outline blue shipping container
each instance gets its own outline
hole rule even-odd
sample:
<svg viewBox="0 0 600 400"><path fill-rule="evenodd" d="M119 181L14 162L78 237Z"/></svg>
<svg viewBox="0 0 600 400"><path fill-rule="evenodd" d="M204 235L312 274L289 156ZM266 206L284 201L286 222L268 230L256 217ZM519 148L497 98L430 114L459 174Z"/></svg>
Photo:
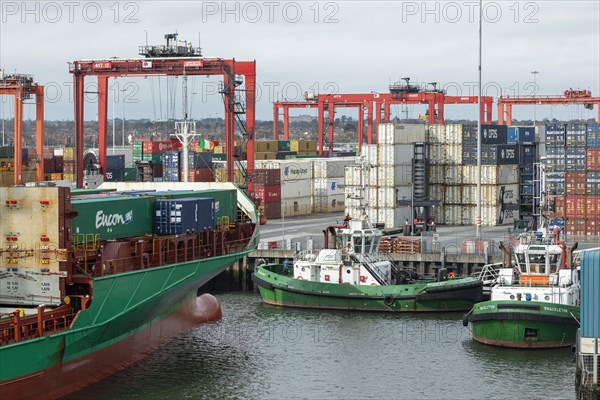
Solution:
<svg viewBox="0 0 600 400"><path fill-rule="evenodd" d="M533 127L521 127L519 128L518 129L518 142L521 143L535 143L535 128Z"/></svg>
<svg viewBox="0 0 600 400"><path fill-rule="evenodd" d="M596 124L588 124L586 128L586 145L589 147L600 147L600 125Z"/></svg>
<svg viewBox="0 0 600 400"><path fill-rule="evenodd" d="M497 153L496 160L499 165L514 164L519 164L519 146L515 144L508 144L506 145L497 145Z"/></svg>
<svg viewBox="0 0 600 400"><path fill-rule="evenodd" d="M581 329L580 333L582 337L600 338L600 250L592 250L582 252L580 276L581 280Z"/></svg>
<svg viewBox="0 0 600 400"><path fill-rule="evenodd" d="M106 170L115 170L124 169L125 165L125 155L107 155L106 158Z"/></svg>
<svg viewBox="0 0 600 400"><path fill-rule="evenodd" d="M516 143L518 140L519 136L519 132L520 128L512 127L508 127L507 130L507 143Z"/></svg>
<svg viewBox="0 0 600 400"><path fill-rule="evenodd" d="M507 125L487 125L483 124L485 125L481 125L481 138L482 144L506 144L507 140Z"/></svg>
<svg viewBox="0 0 600 400"><path fill-rule="evenodd" d="M154 208L155 212L154 219L154 232L158 234L180 234L198 232L208 229L214 229L215 225L214 210L214 200L211 198L181 198L179 199L156 199Z"/></svg>
<svg viewBox="0 0 600 400"><path fill-rule="evenodd" d="M105 180L108 182L120 182L124 181L124 169L122 168L120 169L107 169L106 173L105 174Z"/></svg>

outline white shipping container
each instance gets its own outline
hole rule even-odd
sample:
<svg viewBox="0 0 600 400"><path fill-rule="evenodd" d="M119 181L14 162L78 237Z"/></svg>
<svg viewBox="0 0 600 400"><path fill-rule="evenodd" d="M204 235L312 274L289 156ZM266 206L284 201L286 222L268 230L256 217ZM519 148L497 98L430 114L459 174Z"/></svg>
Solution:
<svg viewBox="0 0 600 400"><path fill-rule="evenodd" d="M443 220L446 225L463 225L463 205L445 205L444 208L444 220Z"/></svg>
<svg viewBox="0 0 600 400"><path fill-rule="evenodd" d="M282 199L287 199L301 197L311 197L313 194L313 185L311 180L305 179L303 180L290 180L281 182L281 195Z"/></svg>
<svg viewBox="0 0 600 400"><path fill-rule="evenodd" d="M398 124L388 123L386 124L380 124L378 130L378 144L409 144L417 142L425 142L427 137L426 132L426 124Z"/></svg>
<svg viewBox="0 0 600 400"><path fill-rule="evenodd" d="M312 196L306 196L308 197L288 198L282 198L282 210L281 208L282 216L286 218L294 216L308 215L312 213Z"/></svg>
<svg viewBox="0 0 600 400"><path fill-rule="evenodd" d="M445 136L442 141L447 144L462 144L462 124L447 124L445 131Z"/></svg>
<svg viewBox="0 0 600 400"><path fill-rule="evenodd" d="M411 184L412 182L412 163L400 163L394 166L386 165L377 167L378 175L377 186L385 186L389 187L391 186Z"/></svg>
<svg viewBox="0 0 600 400"><path fill-rule="evenodd" d="M317 196L344 195L344 178L314 178L314 195Z"/></svg>
<svg viewBox="0 0 600 400"><path fill-rule="evenodd" d="M429 143L427 147L429 162L430 160L430 165L439 165L444 164L444 160L443 145L441 144L433 144Z"/></svg>
<svg viewBox="0 0 600 400"><path fill-rule="evenodd" d="M312 161L302 161L298 159L293 159L291 160L281 160L280 166L281 174L281 182L293 181L302 182L312 179Z"/></svg>
<svg viewBox="0 0 600 400"><path fill-rule="evenodd" d="M448 185L444 187L444 205L463 205L462 194L463 194L462 190L462 186L458 185Z"/></svg>
<svg viewBox="0 0 600 400"><path fill-rule="evenodd" d="M375 167L373 168L369 168L367 172L367 185L372 186L378 186L378 184L379 168Z"/></svg>
<svg viewBox="0 0 600 400"><path fill-rule="evenodd" d="M462 164L462 144L443 144L442 147L442 164Z"/></svg>
<svg viewBox="0 0 600 400"><path fill-rule="evenodd" d="M431 213L433 216L436 223L437 224L445 224L445 206L433 206L431 209Z"/></svg>
<svg viewBox="0 0 600 400"><path fill-rule="evenodd" d="M442 165L430 164L428 167L428 173L429 177L428 179L430 184L445 184L446 174L446 166Z"/></svg>
<svg viewBox="0 0 600 400"><path fill-rule="evenodd" d="M481 186L481 201L483 205L496 205L502 202L505 204L517 204L519 199L519 184L495 185L486 185ZM462 204L477 204L477 185L464 185L462 188Z"/></svg>
<svg viewBox="0 0 600 400"><path fill-rule="evenodd" d="M518 183L518 165L481 165L481 180L482 184L490 184L494 185L499 184L509 184ZM463 167L463 183L468 184L477 184L477 165L468 165Z"/></svg>
<svg viewBox="0 0 600 400"><path fill-rule="evenodd" d="M390 144L379 145L378 152L378 161L377 165L394 165L411 160L412 160L413 156L413 145L403 144L392 145Z"/></svg>
<svg viewBox="0 0 600 400"><path fill-rule="evenodd" d="M381 223L385 225L385 228L403 227L407 218L410 222L411 215L410 211L410 207L401 207L399 208L380 208L376 209L377 215L376 219L376 223Z"/></svg>
<svg viewBox="0 0 600 400"><path fill-rule="evenodd" d="M378 160L378 145L376 144L363 144L361 150L361 156L364 156L367 163L370 164L377 164Z"/></svg>
<svg viewBox="0 0 600 400"><path fill-rule="evenodd" d="M377 207L377 205L379 201L378 193L378 189L377 185L372 187L370 186L366 188L366 194L365 203L372 207Z"/></svg>
<svg viewBox="0 0 600 400"><path fill-rule="evenodd" d="M318 213L341 212L345 211L345 199L343 193L342 195L320 196L316 196L313 200L313 208L314 212Z"/></svg>
<svg viewBox="0 0 600 400"><path fill-rule="evenodd" d="M450 185L456 185L461 184L463 179L462 172L462 167L459 165L448 165L443 168L445 174L444 183Z"/></svg>
<svg viewBox="0 0 600 400"><path fill-rule="evenodd" d="M427 126L428 134L428 140L427 138L428 143L444 143L445 131L445 126L436 124L434 125L429 125Z"/></svg>
<svg viewBox="0 0 600 400"><path fill-rule="evenodd" d="M345 167L355 165L356 157L335 157L333 158L329 158L317 159L312 161L313 167L313 174L314 178L339 178L344 177L345 173Z"/></svg>
<svg viewBox="0 0 600 400"><path fill-rule="evenodd" d="M441 202L443 204L445 199L444 194L444 185L431 184L429 185L428 186L428 193L429 199L433 200L437 200ZM440 221L442 220L441 218Z"/></svg>
<svg viewBox="0 0 600 400"><path fill-rule="evenodd" d="M492 206L490 205L482 206L481 221L483 226L512 225L514 221L519 219L519 210L502 210L502 207L497 205ZM477 206L466 206L464 209L464 225L474 225L476 221L477 210Z"/></svg>
<svg viewBox="0 0 600 400"><path fill-rule="evenodd" d="M360 169L361 168L350 167L346 167L345 170L345 184L347 185L351 185L358 186L362 185L363 173Z"/></svg>
<svg viewBox="0 0 600 400"><path fill-rule="evenodd" d="M383 207L396 207L396 190L392 187L378 187L377 190L377 199L378 197L377 205ZM368 204L373 204L372 202Z"/></svg>

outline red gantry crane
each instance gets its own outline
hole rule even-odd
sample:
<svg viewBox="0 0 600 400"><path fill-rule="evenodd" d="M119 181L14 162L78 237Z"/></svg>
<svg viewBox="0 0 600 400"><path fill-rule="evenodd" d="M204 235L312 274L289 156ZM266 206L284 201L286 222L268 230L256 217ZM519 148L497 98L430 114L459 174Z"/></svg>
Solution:
<svg viewBox="0 0 600 400"><path fill-rule="evenodd" d="M246 182L248 189L252 189L252 176L254 165L255 94L256 88L256 61L238 61L234 59L210 58L203 58L198 47L177 45L176 34L166 34L167 46L140 46L140 54L146 58L134 59L100 59L75 61L70 64L70 71L74 78L76 163L77 186L81 188L83 181L83 156L84 90L84 79L88 76L96 76L98 81L98 114L99 160L103 172L106 166L108 83L108 79L112 77L139 76L206 76L223 75L223 87L222 92L225 108L225 132L227 180L234 182L234 136L236 120L247 145L247 161ZM238 95L242 82L244 86L245 107ZM245 121L240 117L245 114ZM175 38L175 44L170 43Z"/></svg>
<svg viewBox="0 0 600 400"><path fill-rule="evenodd" d="M418 86L409 84L407 77L406 84L395 84L390 86L390 93L381 93L373 92L366 94L313 94L305 93L305 101L288 102L284 101L273 103L273 125L274 139L278 139L280 109L283 109L283 128L284 140L289 140L289 108L318 108L318 131L319 155L324 153L324 137L325 111L327 111L328 143L328 151L333 152L335 107L358 107L358 142L359 152L363 141L364 117L364 110L367 109L367 143L371 144L380 122L386 123L390 121L390 107L394 104L428 104L428 124L444 124L444 105L449 104L477 104L478 100L477 96L448 96L442 91L435 90L435 85L433 91L421 91ZM483 96L480 112L484 123L491 123L493 98L489 96Z"/></svg>
<svg viewBox="0 0 600 400"><path fill-rule="evenodd" d="M553 96L501 96L498 100L498 123L501 124L511 125L512 121L512 105L558 105L583 104L586 109L593 109L595 104L598 108L598 121L600 124L600 97L592 97L591 91L585 90L577 90L569 89L564 91L563 95Z"/></svg>
<svg viewBox="0 0 600 400"><path fill-rule="evenodd" d="M43 152L44 140L44 87L33 82L33 78L31 75L21 74L3 75L0 69L0 95L14 95L14 185L22 185L22 135L23 105L24 101L30 99L32 95L35 95L36 112L36 142L37 168L36 177L37 181L43 181L44 167L44 156Z"/></svg>

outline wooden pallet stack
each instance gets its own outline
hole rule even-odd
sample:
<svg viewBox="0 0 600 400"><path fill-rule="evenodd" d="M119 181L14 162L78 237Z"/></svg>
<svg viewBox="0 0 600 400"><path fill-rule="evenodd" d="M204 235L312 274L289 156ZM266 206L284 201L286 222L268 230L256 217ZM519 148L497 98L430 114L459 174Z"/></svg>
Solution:
<svg viewBox="0 0 600 400"><path fill-rule="evenodd" d="M403 253L407 254L420 253L421 251L421 243L420 238L407 236L393 236L391 237L385 237L381 239L379 247L379 252L390 253Z"/></svg>

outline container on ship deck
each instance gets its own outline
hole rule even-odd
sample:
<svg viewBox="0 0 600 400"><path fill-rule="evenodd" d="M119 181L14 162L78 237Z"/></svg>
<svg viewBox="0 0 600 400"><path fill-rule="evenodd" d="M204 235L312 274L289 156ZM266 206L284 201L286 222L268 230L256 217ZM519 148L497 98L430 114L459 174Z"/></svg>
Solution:
<svg viewBox="0 0 600 400"><path fill-rule="evenodd" d="M188 155L188 164L189 168L199 169L200 168L212 168L212 153L206 152L190 152Z"/></svg>
<svg viewBox="0 0 600 400"><path fill-rule="evenodd" d="M586 169L590 171L600 171L600 147L596 148L587 147L586 152Z"/></svg>
<svg viewBox="0 0 600 400"><path fill-rule="evenodd" d="M158 154L163 153L167 151L171 151L176 150L173 145L173 142L169 141L144 141L142 146L142 150L144 155L149 154Z"/></svg>
<svg viewBox="0 0 600 400"><path fill-rule="evenodd" d="M188 168L188 178L189 182L210 182L214 181L214 177L212 169L206 168ZM180 172L183 177L183 171L180 171Z"/></svg>
<svg viewBox="0 0 600 400"><path fill-rule="evenodd" d="M214 200L211 198L180 198L178 199L157 199L154 204L154 217L153 222L154 232L160 235L193 233L203 231L207 229L211 230L215 228L215 223Z"/></svg>
<svg viewBox="0 0 600 400"><path fill-rule="evenodd" d="M121 196L119 197L110 197L71 199L71 209L79 214L72 221L72 229L73 241L90 241L96 233L100 235L100 240L109 240L146 235L152 233L152 197L137 197Z"/></svg>
<svg viewBox="0 0 600 400"><path fill-rule="evenodd" d="M107 155L106 158L106 170L114 170L123 169L125 166L125 155Z"/></svg>
<svg viewBox="0 0 600 400"><path fill-rule="evenodd" d="M586 145L589 147L600 147L600 125L596 124L588 124L586 128Z"/></svg>
<svg viewBox="0 0 600 400"><path fill-rule="evenodd" d="M172 191L150 192L147 195L157 198L162 198L173 199L190 197L195 198L214 198L215 218L217 222L224 217L228 217L231 222L235 221L237 216L237 190L233 189L207 189L195 191L181 190Z"/></svg>

